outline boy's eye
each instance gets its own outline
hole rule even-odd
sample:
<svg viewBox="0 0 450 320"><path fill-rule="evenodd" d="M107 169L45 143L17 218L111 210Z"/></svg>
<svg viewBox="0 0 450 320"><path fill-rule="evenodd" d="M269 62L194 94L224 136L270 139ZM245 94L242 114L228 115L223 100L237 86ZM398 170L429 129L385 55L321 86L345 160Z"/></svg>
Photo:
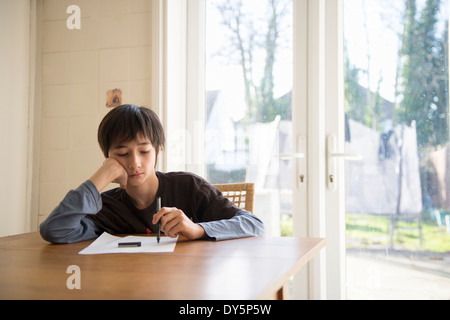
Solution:
<svg viewBox="0 0 450 320"><path fill-rule="evenodd" d="M121 154L115 154L119 157L124 157L128 155L128 153L125 153ZM140 151L141 154L147 154L151 151L147 150L149 151Z"/></svg>

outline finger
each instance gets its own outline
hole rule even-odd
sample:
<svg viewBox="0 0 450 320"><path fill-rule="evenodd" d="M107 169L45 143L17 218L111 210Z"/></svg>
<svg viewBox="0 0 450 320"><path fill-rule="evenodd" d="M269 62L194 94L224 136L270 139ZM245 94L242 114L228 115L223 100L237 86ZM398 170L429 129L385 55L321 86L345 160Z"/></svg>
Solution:
<svg viewBox="0 0 450 320"><path fill-rule="evenodd" d="M127 185L127 180L121 179L116 179L116 180L112 182L119 184L120 188L125 189L126 189Z"/></svg>
<svg viewBox="0 0 450 320"><path fill-rule="evenodd" d="M165 232L165 235L171 238L173 238L177 236L177 231L175 227L173 227L169 229L165 229L164 234Z"/></svg>
<svg viewBox="0 0 450 320"><path fill-rule="evenodd" d="M120 179L117 181L122 189L126 189L128 180L125 178L121 178L123 179Z"/></svg>
<svg viewBox="0 0 450 320"><path fill-rule="evenodd" d="M171 237L176 237L176 235L183 231L186 227L185 223L185 219L183 219L182 212L181 210L178 210L168 215L163 217L164 222L162 224L162 229L164 230L165 234L167 234Z"/></svg>
<svg viewBox="0 0 450 320"><path fill-rule="evenodd" d="M155 224L159 222L162 217L168 214L173 211L177 210L177 208L162 207L157 213L153 215L152 223Z"/></svg>
<svg viewBox="0 0 450 320"><path fill-rule="evenodd" d="M161 224L161 229L164 230L168 230L178 223L179 223L180 219L182 219L183 212L181 210L174 208L175 209L163 215L160 220Z"/></svg>
<svg viewBox="0 0 450 320"><path fill-rule="evenodd" d="M185 233L189 233L188 230L189 228L184 220L180 220L182 221L176 221L178 222L166 226L167 233L164 234L166 234L170 237L173 238L177 237L179 235L184 235Z"/></svg>

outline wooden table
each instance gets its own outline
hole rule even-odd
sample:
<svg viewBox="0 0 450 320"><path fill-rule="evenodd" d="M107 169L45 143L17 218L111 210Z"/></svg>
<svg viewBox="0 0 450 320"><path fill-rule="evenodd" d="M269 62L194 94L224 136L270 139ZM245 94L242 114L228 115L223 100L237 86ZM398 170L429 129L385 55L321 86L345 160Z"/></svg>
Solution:
<svg viewBox="0 0 450 320"><path fill-rule="evenodd" d="M151 299L192 300L233 299L237 300L266 299L280 299L287 298L287 284L290 278L317 253L326 245L324 239L254 237L217 242L203 241L187 241L179 240L173 253L79 255L78 252L89 245L92 241L63 245L53 245L44 241L37 232L0 238L0 299ZM81 289L68 289L66 281L72 274L67 272L67 268L72 265L79 266Z"/></svg>

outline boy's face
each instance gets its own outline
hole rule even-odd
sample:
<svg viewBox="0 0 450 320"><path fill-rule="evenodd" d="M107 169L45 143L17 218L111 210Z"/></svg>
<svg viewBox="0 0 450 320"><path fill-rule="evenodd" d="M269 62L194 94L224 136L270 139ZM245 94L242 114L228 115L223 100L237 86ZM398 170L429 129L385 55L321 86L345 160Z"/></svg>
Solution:
<svg viewBox="0 0 450 320"><path fill-rule="evenodd" d="M125 169L128 174L128 186L132 186L136 187L144 184L144 182L151 180L147 178L154 176L157 154L155 149L149 139L140 134L139 134L136 139L130 141L118 143L118 144L111 147L108 153L109 157L117 160Z"/></svg>

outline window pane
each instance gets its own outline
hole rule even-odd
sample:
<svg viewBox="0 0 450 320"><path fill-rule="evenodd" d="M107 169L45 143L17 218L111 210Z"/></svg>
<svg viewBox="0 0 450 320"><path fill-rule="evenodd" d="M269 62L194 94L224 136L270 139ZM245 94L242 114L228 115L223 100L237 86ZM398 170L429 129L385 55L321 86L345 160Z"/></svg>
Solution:
<svg viewBox="0 0 450 320"><path fill-rule="evenodd" d="M344 0L345 81L346 127L346 152L362 153L363 161L346 162L347 293L348 299L450 299L450 162L448 84L448 0L413 0L391 1Z"/></svg>
<svg viewBox="0 0 450 320"><path fill-rule="evenodd" d="M292 42L292 0L233 0L206 0L206 7L206 128L205 155L207 166L207 180L214 184L244 182L254 182L256 191L254 213L263 219L266 225L266 233L276 235L290 235L292 231L291 206L292 183L291 160L280 159L276 154L291 153L291 140Z"/></svg>

